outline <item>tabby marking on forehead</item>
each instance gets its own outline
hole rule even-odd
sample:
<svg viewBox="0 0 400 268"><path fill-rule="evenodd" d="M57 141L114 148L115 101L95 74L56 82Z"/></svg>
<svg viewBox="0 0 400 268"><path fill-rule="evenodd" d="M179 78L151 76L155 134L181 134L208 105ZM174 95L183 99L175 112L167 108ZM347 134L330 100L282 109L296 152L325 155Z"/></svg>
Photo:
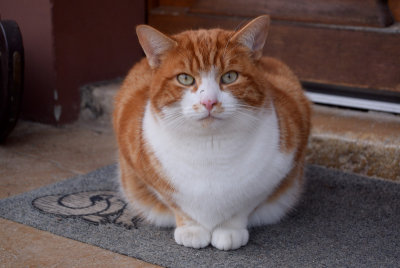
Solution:
<svg viewBox="0 0 400 268"><path fill-rule="evenodd" d="M218 30L210 30L207 37L199 35L195 32L191 31L185 32L176 37L182 45L178 48L182 51L185 51L180 55L184 55L187 60L187 63L190 63L190 72L203 71L207 71L213 67L213 66L217 66L221 69L225 69L225 64L227 59L229 59L228 55L225 55L227 51L226 49L229 42L231 36L226 34L226 32Z"/></svg>

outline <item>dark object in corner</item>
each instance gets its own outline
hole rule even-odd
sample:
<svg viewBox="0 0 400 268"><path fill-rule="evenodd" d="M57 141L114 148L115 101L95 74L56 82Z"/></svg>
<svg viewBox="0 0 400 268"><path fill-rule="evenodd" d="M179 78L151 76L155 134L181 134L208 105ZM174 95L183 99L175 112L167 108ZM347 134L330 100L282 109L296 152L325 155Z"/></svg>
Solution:
<svg viewBox="0 0 400 268"><path fill-rule="evenodd" d="M24 61L24 54L21 34L16 21L6 20L4 21L0 21L0 143L3 143L15 126L17 122L20 113L23 89Z"/></svg>

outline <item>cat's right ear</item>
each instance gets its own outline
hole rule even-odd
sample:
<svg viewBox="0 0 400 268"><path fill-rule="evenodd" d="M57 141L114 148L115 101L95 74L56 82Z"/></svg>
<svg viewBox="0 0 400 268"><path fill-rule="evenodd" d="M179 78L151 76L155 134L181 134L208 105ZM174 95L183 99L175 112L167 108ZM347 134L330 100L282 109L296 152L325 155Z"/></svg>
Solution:
<svg viewBox="0 0 400 268"><path fill-rule="evenodd" d="M256 18L251 21L243 27L237 32L235 34L232 38L232 40L237 42L249 48L252 53L254 58L257 59L261 58L263 48L265 44L269 28L270 22L270 18L267 14Z"/></svg>
<svg viewBox="0 0 400 268"><path fill-rule="evenodd" d="M136 27L136 31L139 39L139 42L145 53L149 64L153 69L159 66L161 62L161 57L163 54L177 45L176 41L173 40L167 36L152 27L145 25L140 25Z"/></svg>

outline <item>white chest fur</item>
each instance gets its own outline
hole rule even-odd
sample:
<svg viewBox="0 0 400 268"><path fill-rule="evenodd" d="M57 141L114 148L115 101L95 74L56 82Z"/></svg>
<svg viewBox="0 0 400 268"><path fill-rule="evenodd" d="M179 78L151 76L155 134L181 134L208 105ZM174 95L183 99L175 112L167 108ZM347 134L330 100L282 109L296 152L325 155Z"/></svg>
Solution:
<svg viewBox="0 0 400 268"><path fill-rule="evenodd" d="M254 208L271 193L292 167L293 154L285 154L279 151L279 131L277 119L274 110L259 114L259 122L256 127L250 128L244 125L241 131L222 131L212 135L180 135L178 131L168 131L152 113L149 104L147 106L143 123L144 137L148 145L162 165L165 175L175 190L173 198L176 203L185 213L204 226L211 229L243 210Z"/></svg>

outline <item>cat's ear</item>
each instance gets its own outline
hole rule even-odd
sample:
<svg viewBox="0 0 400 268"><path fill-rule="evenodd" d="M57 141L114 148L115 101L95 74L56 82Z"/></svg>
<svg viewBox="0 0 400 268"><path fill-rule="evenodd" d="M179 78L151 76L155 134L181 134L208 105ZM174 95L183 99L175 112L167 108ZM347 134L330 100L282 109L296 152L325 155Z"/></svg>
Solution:
<svg viewBox="0 0 400 268"><path fill-rule="evenodd" d="M173 40L167 36L155 29L147 25L140 25L136 27L136 31L139 39L139 42L145 53L149 64L153 68L158 67L161 62L161 56L169 50L177 45L176 41Z"/></svg>
<svg viewBox="0 0 400 268"><path fill-rule="evenodd" d="M232 38L232 40L237 42L249 48L253 54L254 59L259 59L262 55L262 50L265 44L269 28L270 23L270 19L268 15L264 15L256 18L251 21L239 30L235 34Z"/></svg>

